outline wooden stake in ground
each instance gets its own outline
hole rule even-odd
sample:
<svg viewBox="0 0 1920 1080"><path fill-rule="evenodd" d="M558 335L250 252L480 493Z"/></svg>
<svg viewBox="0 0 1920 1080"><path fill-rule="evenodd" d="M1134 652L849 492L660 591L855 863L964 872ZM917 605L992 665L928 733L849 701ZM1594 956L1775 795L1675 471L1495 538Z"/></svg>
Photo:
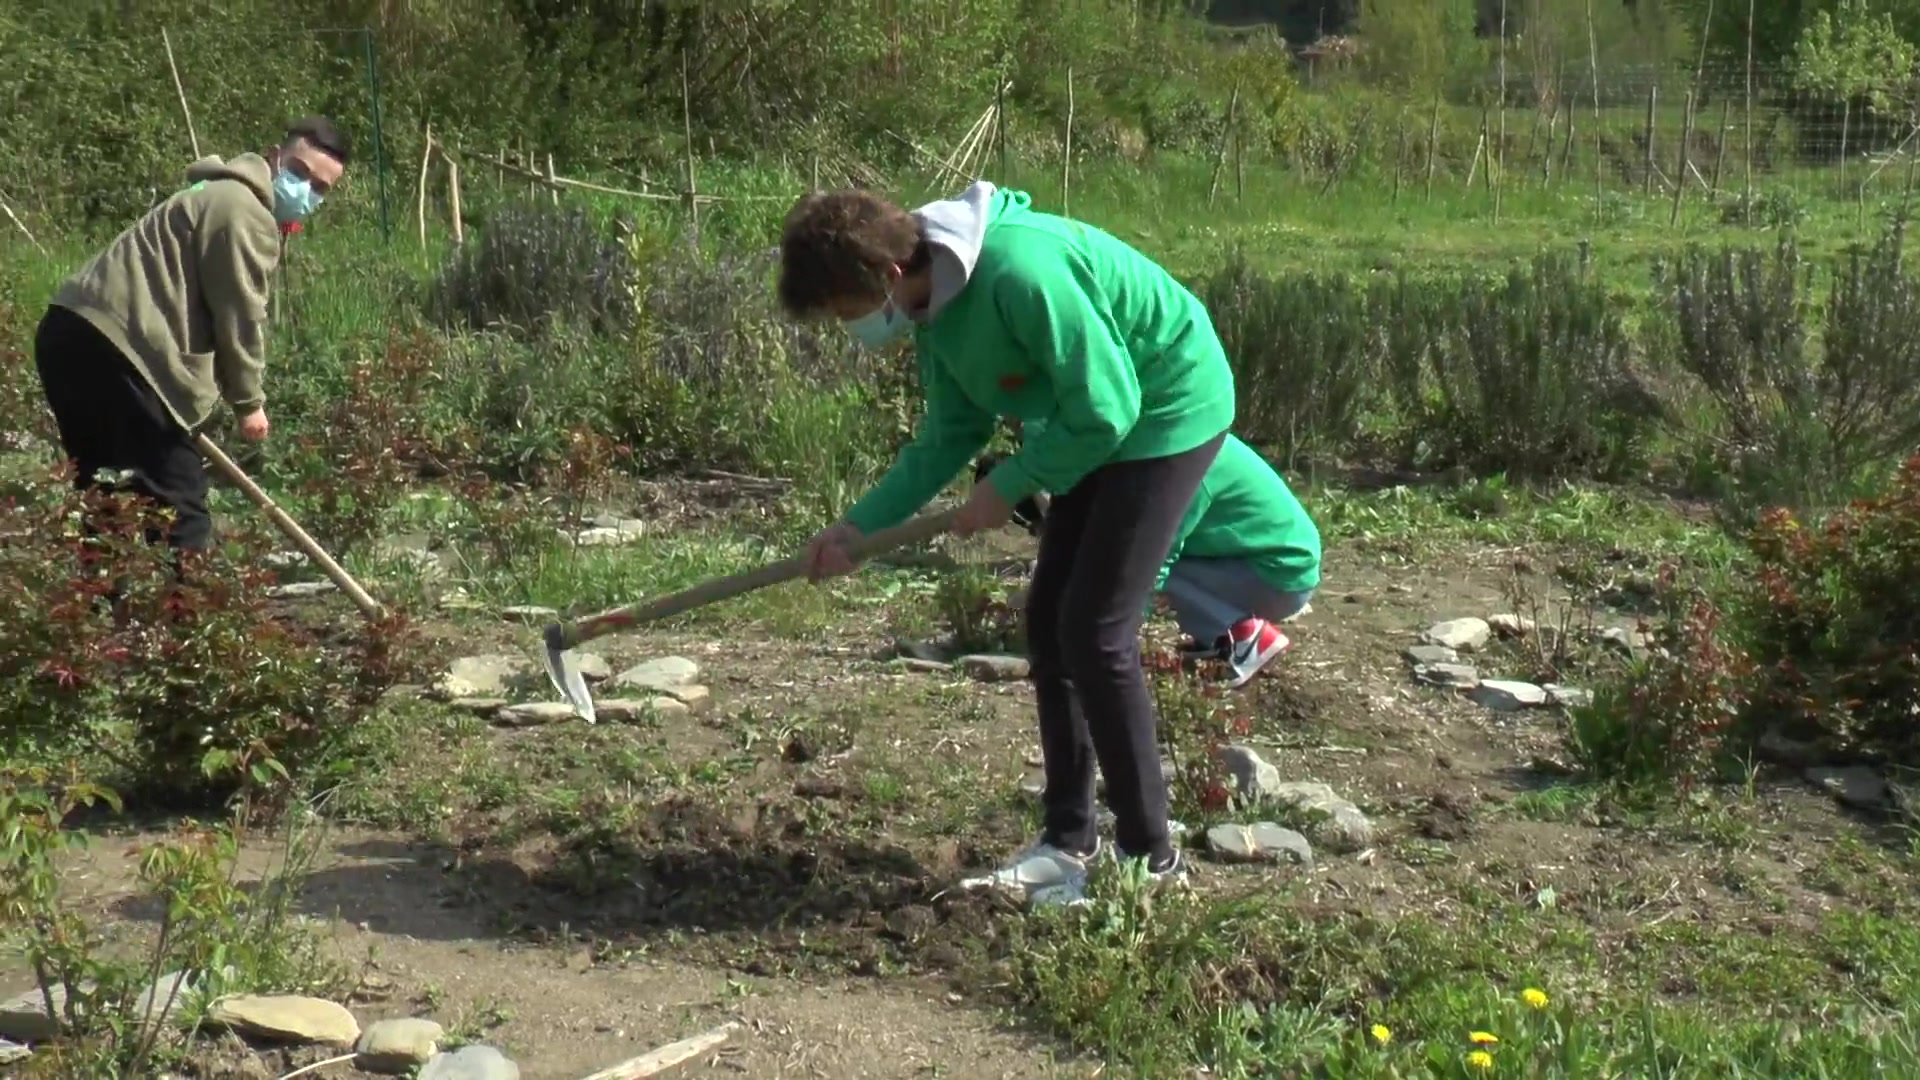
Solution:
<svg viewBox="0 0 1920 1080"><path fill-rule="evenodd" d="M715 1049L727 1041L742 1026L736 1022L729 1022L702 1034L660 1047L646 1054L592 1074L582 1080L643 1080Z"/></svg>
<svg viewBox="0 0 1920 1080"><path fill-rule="evenodd" d="M1425 169L1425 193L1428 200L1432 200L1437 148L1437 141L1441 102L1440 94L1436 94L1430 116Z"/></svg>
<svg viewBox="0 0 1920 1080"><path fill-rule="evenodd" d="M181 107L187 128L194 158L198 160L201 155L196 133L182 80L171 45L169 32L163 26L162 31L163 44L179 103Z"/></svg>
<svg viewBox="0 0 1920 1080"><path fill-rule="evenodd" d="M1674 195L1669 224L1670 228L1676 226L1686 188L1686 175L1691 166L1689 155L1689 145L1694 123L1694 113L1695 91L1688 91L1684 108L1683 131L1680 146Z"/></svg>
<svg viewBox="0 0 1920 1080"><path fill-rule="evenodd" d="M1232 90L1216 151L1209 190L1208 208L1212 210L1216 199L1222 170L1225 165L1229 141L1237 112L1237 105L1239 94L1239 87L1237 81Z"/></svg>
<svg viewBox="0 0 1920 1080"><path fill-rule="evenodd" d="M1399 117L1394 168L1391 203L1397 205L1400 194L1407 139L1406 117L1403 109Z"/></svg>
<svg viewBox="0 0 1920 1080"><path fill-rule="evenodd" d="M1749 0L1749 8L1747 21L1744 120L1745 183L1743 201L1743 216L1746 224L1751 225L1753 198L1753 75L1754 71L1753 56L1754 48L1755 0Z"/></svg>
<svg viewBox="0 0 1920 1080"><path fill-rule="evenodd" d="M0 197L0 209L36 249L45 257L49 254L26 225L16 214L4 197Z"/></svg>
<svg viewBox="0 0 1920 1080"><path fill-rule="evenodd" d="M683 100L683 132L685 143L685 203L691 225L693 246L698 247L700 226L699 219L695 153L690 123L690 87L687 56L683 48L681 55L681 76Z"/></svg>
<svg viewBox="0 0 1920 1080"><path fill-rule="evenodd" d="M1655 138L1658 89L1657 84L1649 88L1645 128L1646 149L1645 154L1645 176L1643 182L1643 194L1650 195L1657 170Z"/></svg>
<svg viewBox="0 0 1920 1080"><path fill-rule="evenodd" d="M459 165L457 160L447 156L450 212L454 241L456 245L464 245L464 229Z"/></svg>
<svg viewBox="0 0 1920 1080"><path fill-rule="evenodd" d="M416 215L419 244L423 252L427 247L428 240L426 212L427 188L434 145L430 121L425 128L423 143L423 152L418 175L416 203Z"/></svg>
<svg viewBox="0 0 1920 1080"><path fill-rule="evenodd" d="M1506 63L1506 0L1501 0L1499 8L1498 69L1497 107L1499 111L1498 128L1493 150L1488 159L1490 184L1493 188L1493 219L1496 224L1500 221L1505 177L1504 162L1506 135L1507 68Z"/></svg>
<svg viewBox="0 0 1920 1080"><path fill-rule="evenodd" d="M1068 67L1066 74L1067 107L1063 154L1062 207L1063 216L1070 217L1071 164L1073 147L1074 89L1072 68Z"/></svg>
<svg viewBox="0 0 1920 1080"><path fill-rule="evenodd" d="M553 156L550 152L545 155L546 169L546 180L551 196L552 205L557 208L560 204L560 188Z"/></svg>

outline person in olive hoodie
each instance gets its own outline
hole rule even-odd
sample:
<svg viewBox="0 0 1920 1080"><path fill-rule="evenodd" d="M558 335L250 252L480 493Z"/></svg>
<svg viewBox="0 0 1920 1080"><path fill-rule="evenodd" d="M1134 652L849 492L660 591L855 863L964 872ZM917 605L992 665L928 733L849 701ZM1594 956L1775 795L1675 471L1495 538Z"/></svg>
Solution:
<svg viewBox="0 0 1920 1080"><path fill-rule="evenodd" d="M1167 790L1157 751L1155 712L1141 666L1138 628L1181 521L1235 419L1235 388L1224 351L1202 303L1159 265L1095 226L1034 210L1029 195L982 181L954 197L910 211L868 192L811 193L798 200L784 224L778 292L783 308L794 317L833 317L871 349L913 338L926 409L913 438L878 484L810 542L806 556L814 581L852 570L848 540L906 520L966 468L1003 416L1051 421L974 487L951 528L963 536L1006 524L1013 506L1044 489L1052 498L1025 610L1046 782L1043 834L993 873L970 883L1018 890L1037 901L1071 901L1082 895L1089 865L1100 849L1095 817L1096 765L1106 781L1118 853L1161 880L1184 878L1184 865L1170 835Z"/></svg>
<svg viewBox="0 0 1920 1080"><path fill-rule="evenodd" d="M282 229L307 217L339 182L351 156L347 139L330 121L316 116L291 124L280 146L261 154L203 158L187 168L187 186L148 211L59 286L35 333L34 361L65 452L76 466L78 488L118 486L100 472L130 473L130 489L171 509L173 519L165 537L176 550L206 548L212 539L206 468L192 440L223 402L233 411L244 439L261 441L269 432L262 375L270 282L281 253Z"/></svg>
<svg viewBox="0 0 1920 1080"><path fill-rule="evenodd" d="M1201 484L1180 525L1155 587L1169 599L1177 622L1190 641L1182 651L1191 658L1218 660L1227 666L1229 687L1237 689L1252 681L1264 667L1292 647L1281 625L1304 612L1320 582L1321 541L1318 529L1285 481L1261 455L1230 434ZM1015 510L1014 521L1036 537L1044 535L1047 508L1031 500ZM974 464L976 480L990 473L997 459L985 454ZM1042 427L1037 423L1024 425L1023 436Z"/></svg>

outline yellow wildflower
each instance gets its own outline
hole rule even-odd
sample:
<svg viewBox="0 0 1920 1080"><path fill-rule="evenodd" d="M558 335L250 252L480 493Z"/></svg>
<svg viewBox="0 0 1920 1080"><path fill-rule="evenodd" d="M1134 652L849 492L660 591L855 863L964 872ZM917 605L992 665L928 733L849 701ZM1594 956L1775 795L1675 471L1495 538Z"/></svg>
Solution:
<svg viewBox="0 0 1920 1080"><path fill-rule="evenodd" d="M1491 1054L1485 1051L1476 1050L1469 1053L1465 1056L1465 1063L1471 1068L1482 1071L1489 1071L1493 1068L1494 1060Z"/></svg>
<svg viewBox="0 0 1920 1080"><path fill-rule="evenodd" d="M1386 1026L1379 1024L1374 1024L1370 1029L1370 1033L1373 1039L1379 1044L1384 1045L1388 1043L1392 1037L1392 1033Z"/></svg>
<svg viewBox="0 0 1920 1080"><path fill-rule="evenodd" d="M1536 1010L1540 1010L1546 1008L1549 1002L1548 995L1539 989L1527 988L1522 991L1521 997L1525 1004Z"/></svg>
<svg viewBox="0 0 1920 1080"><path fill-rule="evenodd" d="M1489 1045L1496 1044L1500 1041L1498 1037L1492 1033L1483 1031L1476 1031L1469 1034L1469 1040L1476 1045Z"/></svg>

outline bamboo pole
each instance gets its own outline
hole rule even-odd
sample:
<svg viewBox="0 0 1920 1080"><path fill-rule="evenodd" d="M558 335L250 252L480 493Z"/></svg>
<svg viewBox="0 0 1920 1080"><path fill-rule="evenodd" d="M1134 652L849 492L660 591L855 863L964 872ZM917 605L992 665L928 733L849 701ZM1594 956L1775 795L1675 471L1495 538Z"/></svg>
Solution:
<svg viewBox="0 0 1920 1080"><path fill-rule="evenodd" d="M1067 107L1062 170L1062 216L1071 217L1070 202L1072 154L1073 147L1074 93L1073 72L1070 66L1066 73Z"/></svg>
<svg viewBox="0 0 1920 1080"><path fill-rule="evenodd" d="M1674 194L1669 223L1670 228L1677 225L1686 185L1687 172L1691 167L1690 156L1690 140L1694 125L1695 92L1690 90L1687 94L1684 109L1683 130L1679 151Z"/></svg>
<svg viewBox="0 0 1920 1080"><path fill-rule="evenodd" d="M422 250L426 249L428 242L426 213L427 187L434 146L430 121L426 124L423 142L423 151L417 179L416 194L416 215L419 243Z"/></svg>
<svg viewBox="0 0 1920 1080"><path fill-rule="evenodd" d="M450 205L450 212L454 241L456 245L464 245L464 228L459 163L448 157L448 181Z"/></svg>
<svg viewBox="0 0 1920 1080"><path fill-rule="evenodd" d="M1218 141L1209 189L1208 208L1213 209L1217 195L1221 173L1225 166L1229 140L1236 115L1239 95L1239 86L1237 81L1232 90L1226 112L1223 127Z"/></svg>
<svg viewBox="0 0 1920 1080"><path fill-rule="evenodd" d="M171 44L168 30L164 26L161 31L165 53L187 129L194 158L199 160L201 153L193 120L180 73Z"/></svg>
<svg viewBox="0 0 1920 1080"><path fill-rule="evenodd" d="M685 205L689 215L692 245L698 248L700 227L696 161L690 121L690 82L688 74L688 61L686 51L681 49L681 73L683 116L683 130L685 153Z"/></svg>
<svg viewBox="0 0 1920 1080"><path fill-rule="evenodd" d="M1432 199L1436 163L1438 128L1442 98L1436 92L1430 116L1425 167L1425 193L1428 200Z"/></svg>

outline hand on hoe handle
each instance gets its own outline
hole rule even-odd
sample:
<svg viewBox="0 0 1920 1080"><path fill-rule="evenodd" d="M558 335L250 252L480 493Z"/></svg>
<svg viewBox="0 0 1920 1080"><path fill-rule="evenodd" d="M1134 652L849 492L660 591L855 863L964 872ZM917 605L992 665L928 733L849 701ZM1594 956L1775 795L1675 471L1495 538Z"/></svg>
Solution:
<svg viewBox="0 0 1920 1080"><path fill-rule="evenodd" d="M1011 519L1012 510L989 483L976 484L966 503L958 509L918 520L890 531L941 530L963 537L1002 526ZM838 522L820 531L809 542L801 558L807 580L816 584L851 572L862 559L856 558L853 549L866 536L848 522ZM908 542L906 537L893 537L892 543ZM932 532L927 532L915 540L931 539Z"/></svg>

